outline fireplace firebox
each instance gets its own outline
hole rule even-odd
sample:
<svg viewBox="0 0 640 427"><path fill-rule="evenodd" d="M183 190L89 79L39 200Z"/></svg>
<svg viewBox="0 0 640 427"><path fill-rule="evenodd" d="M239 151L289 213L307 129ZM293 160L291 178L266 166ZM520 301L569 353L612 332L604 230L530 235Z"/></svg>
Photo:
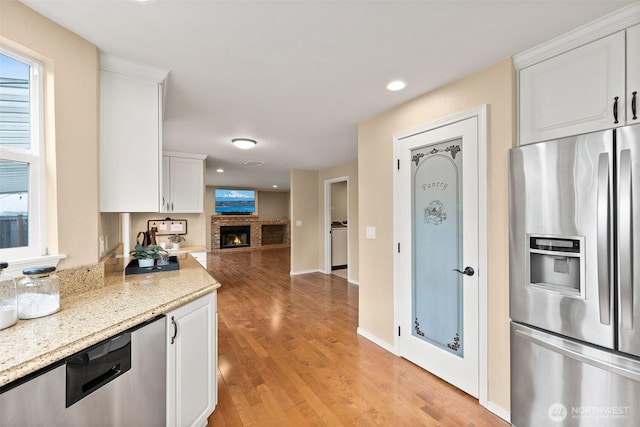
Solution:
<svg viewBox="0 0 640 427"><path fill-rule="evenodd" d="M236 248L241 247L247 247L251 244L250 240L251 228L248 224L247 226L220 226L220 249Z"/></svg>

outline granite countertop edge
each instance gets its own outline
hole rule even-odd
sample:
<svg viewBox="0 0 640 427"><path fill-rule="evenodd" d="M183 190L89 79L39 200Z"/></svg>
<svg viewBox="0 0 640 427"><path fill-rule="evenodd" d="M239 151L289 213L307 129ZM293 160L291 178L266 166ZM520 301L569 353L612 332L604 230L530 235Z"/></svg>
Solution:
<svg viewBox="0 0 640 427"><path fill-rule="evenodd" d="M0 331L0 388L41 369L58 362L78 352L159 315L165 314L181 306L217 290L221 285L212 277L191 257L181 259L181 270L142 275L138 277L121 275L121 279L112 277L108 279L112 284L103 288L62 299L60 311L52 315L24 321ZM64 331L70 331L68 336L64 337ZM63 334L58 340L57 334ZM184 283L185 289L180 288Z"/></svg>

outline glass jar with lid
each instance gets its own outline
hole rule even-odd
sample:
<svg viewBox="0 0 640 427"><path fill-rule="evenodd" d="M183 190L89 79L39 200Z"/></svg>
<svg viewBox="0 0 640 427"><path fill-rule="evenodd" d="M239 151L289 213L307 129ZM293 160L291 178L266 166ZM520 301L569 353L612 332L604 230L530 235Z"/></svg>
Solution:
<svg viewBox="0 0 640 427"><path fill-rule="evenodd" d="M38 267L23 270L24 278L19 281L18 288L18 319L31 319L46 316L54 313L58 311L60 307L60 290L58 277L53 273L56 267Z"/></svg>
<svg viewBox="0 0 640 427"><path fill-rule="evenodd" d="M17 295L16 284L14 278L3 271L8 267L8 262L0 262L0 329L6 328L16 323L17 319Z"/></svg>

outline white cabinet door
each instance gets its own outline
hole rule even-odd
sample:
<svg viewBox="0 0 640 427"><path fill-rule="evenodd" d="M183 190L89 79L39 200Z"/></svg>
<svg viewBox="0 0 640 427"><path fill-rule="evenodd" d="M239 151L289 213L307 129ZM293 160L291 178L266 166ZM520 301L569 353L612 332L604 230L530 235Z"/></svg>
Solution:
<svg viewBox="0 0 640 427"><path fill-rule="evenodd" d="M637 110L640 105L640 72L640 24L627 29L627 124L640 123L640 111Z"/></svg>
<svg viewBox="0 0 640 427"><path fill-rule="evenodd" d="M161 153L160 120L161 92L159 83L111 71L101 70L100 164L100 211L105 212L157 212L160 195L160 169Z"/></svg>
<svg viewBox="0 0 640 427"><path fill-rule="evenodd" d="M595 131L625 124L625 32L622 31L523 69L519 73L519 102L520 144L524 144ZM617 122L614 117L614 105L617 96Z"/></svg>
<svg viewBox="0 0 640 427"><path fill-rule="evenodd" d="M167 314L167 426L176 427L206 425L207 419L217 405L217 330L216 291L187 304Z"/></svg>
<svg viewBox="0 0 640 427"><path fill-rule="evenodd" d="M204 209L204 159L207 156L192 154L184 154L183 156L171 154L163 156L163 189L162 212L191 213L202 213Z"/></svg>
<svg viewBox="0 0 640 427"><path fill-rule="evenodd" d="M178 157L170 157L171 190L173 211L185 213L199 213L203 212L204 187L204 169L202 160Z"/></svg>

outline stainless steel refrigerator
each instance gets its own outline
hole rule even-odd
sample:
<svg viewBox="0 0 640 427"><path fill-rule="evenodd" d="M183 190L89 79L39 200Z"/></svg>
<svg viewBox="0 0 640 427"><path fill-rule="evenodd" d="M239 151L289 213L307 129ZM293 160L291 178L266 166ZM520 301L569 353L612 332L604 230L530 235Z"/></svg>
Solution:
<svg viewBox="0 0 640 427"><path fill-rule="evenodd" d="M639 426L640 419L640 126L631 126L519 147L510 151L510 303L511 333L511 419L514 426Z"/></svg>

